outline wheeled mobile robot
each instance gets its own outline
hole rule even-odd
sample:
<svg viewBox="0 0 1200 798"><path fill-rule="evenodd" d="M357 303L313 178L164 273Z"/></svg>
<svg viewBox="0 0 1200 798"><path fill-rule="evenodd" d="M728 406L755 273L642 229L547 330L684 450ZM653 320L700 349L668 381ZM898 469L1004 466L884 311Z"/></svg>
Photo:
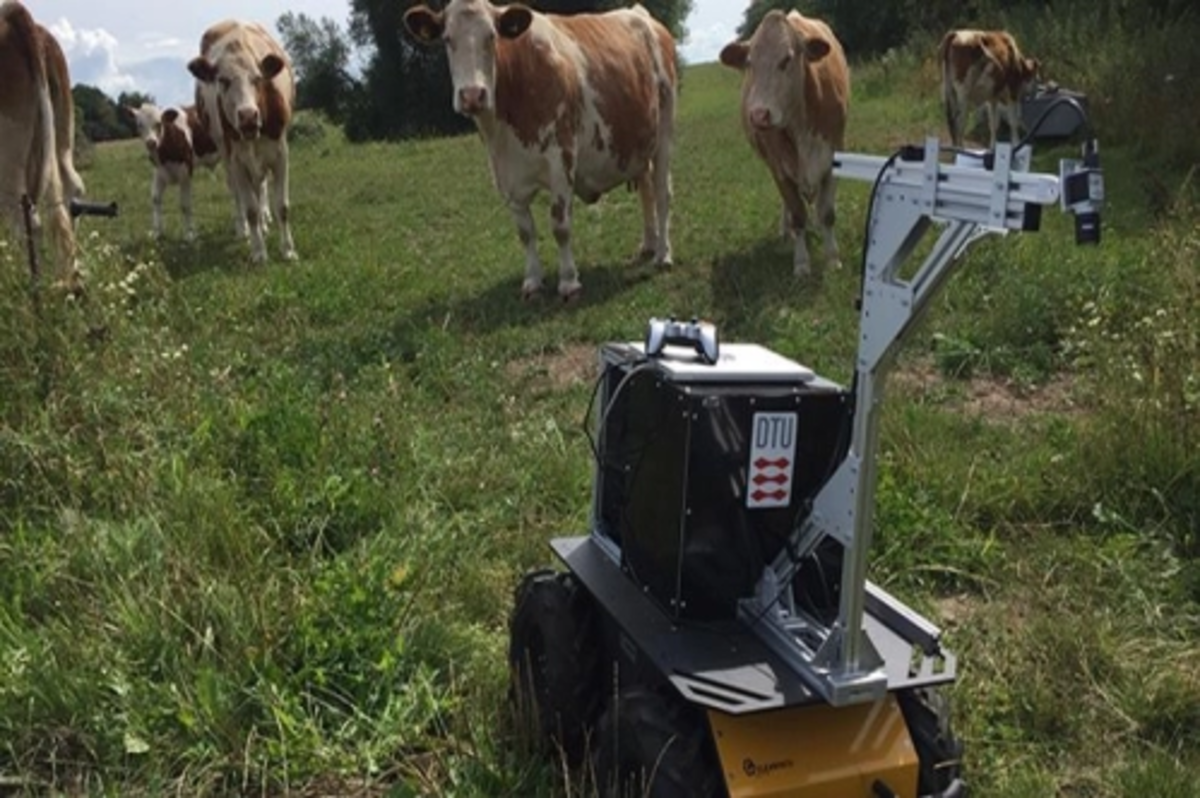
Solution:
<svg viewBox="0 0 1200 798"><path fill-rule="evenodd" d="M957 151L949 164L936 138L888 157L837 153L836 176L873 182L863 265L859 346L853 383L846 389L792 359L752 343L720 343L711 324L654 319L644 340L602 345L592 441L596 460L590 534L551 541L566 570L529 573L518 587L511 625L510 660L514 698L542 742L573 764L588 763L602 796L791 796L795 798L870 798L966 795L960 751L941 690L956 678L956 661L935 625L866 578L873 519L880 409L885 381L899 350L972 243L987 234L1037 230L1042 206L1058 203L1075 215L1078 242L1098 242L1103 186L1094 140L1088 139L1082 160L1062 161L1059 175L1030 172L1028 146L1001 144L992 152ZM930 229L941 233L912 277L902 277L901 266Z"/></svg>

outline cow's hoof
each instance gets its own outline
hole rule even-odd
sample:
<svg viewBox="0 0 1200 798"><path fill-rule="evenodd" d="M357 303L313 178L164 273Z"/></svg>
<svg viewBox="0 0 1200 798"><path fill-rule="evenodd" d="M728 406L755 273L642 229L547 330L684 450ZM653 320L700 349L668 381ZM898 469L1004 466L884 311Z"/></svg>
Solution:
<svg viewBox="0 0 1200 798"><path fill-rule="evenodd" d="M656 252L653 247L642 247L637 254L637 260L640 262L649 262L655 258Z"/></svg>
<svg viewBox="0 0 1200 798"><path fill-rule="evenodd" d="M581 283L576 282L568 284L560 284L558 290L559 296L562 302L566 304L570 304L578 301L582 294L583 287Z"/></svg>
<svg viewBox="0 0 1200 798"><path fill-rule="evenodd" d="M282 256L285 261L291 262L295 262L299 260L298 253L293 249L283 251Z"/></svg>
<svg viewBox="0 0 1200 798"><path fill-rule="evenodd" d="M672 268L674 264L673 259L670 255L655 260L655 265L662 269L668 269Z"/></svg>
<svg viewBox="0 0 1200 798"><path fill-rule="evenodd" d="M522 300L526 302L534 302L541 298L541 284L531 284L527 283L522 286L521 293Z"/></svg>

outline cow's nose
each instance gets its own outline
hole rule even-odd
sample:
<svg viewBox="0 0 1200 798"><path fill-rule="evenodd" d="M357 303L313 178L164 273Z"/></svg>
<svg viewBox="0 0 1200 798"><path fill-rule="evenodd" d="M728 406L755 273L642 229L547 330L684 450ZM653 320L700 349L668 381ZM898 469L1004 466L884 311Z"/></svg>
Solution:
<svg viewBox="0 0 1200 798"><path fill-rule="evenodd" d="M487 96L487 92L486 88L476 86L463 88L459 90L459 95L460 107L464 113L473 114L483 110L486 106Z"/></svg>
<svg viewBox="0 0 1200 798"><path fill-rule="evenodd" d="M754 108L750 114L750 118L753 125L759 128L765 128L770 127L771 121L771 116L769 110L765 108Z"/></svg>
<svg viewBox="0 0 1200 798"><path fill-rule="evenodd" d="M244 131L258 130L259 124L259 113L257 108L253 107L239 108L237 114L239 128Z"/></svg>

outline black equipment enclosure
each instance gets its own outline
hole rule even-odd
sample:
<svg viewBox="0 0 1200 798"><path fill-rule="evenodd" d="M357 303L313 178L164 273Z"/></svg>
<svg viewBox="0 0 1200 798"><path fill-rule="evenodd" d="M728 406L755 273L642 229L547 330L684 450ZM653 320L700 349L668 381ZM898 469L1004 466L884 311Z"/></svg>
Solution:
<svg viewBox="0 0 1200 798"><path fill-rule="evenodd" d="M751 596L764 570L783 550L792 531L809 515L812 499L844 456L850 436L851 395L841 387L771 352L765 369L722 368L727 360L743 355L751 362L760 352L725 348L717 365L673 368L680 361L645 359L634 345L608 344L602 351L598 431L599 459L593 523L597 534L619 547L622 567L671 617L698 620L728 620L736 617L739 599ZM792 452L789 478L762 466L775 461L760 454L765 450Z"/></svg>

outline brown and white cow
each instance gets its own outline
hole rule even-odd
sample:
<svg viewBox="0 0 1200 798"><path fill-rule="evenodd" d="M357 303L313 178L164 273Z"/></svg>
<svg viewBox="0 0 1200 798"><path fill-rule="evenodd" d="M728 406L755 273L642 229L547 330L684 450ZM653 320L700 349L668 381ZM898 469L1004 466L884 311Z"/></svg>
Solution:
<svg viewBox="0 0 1200 798"><path fill-rule="evenodd" d="M796 276L809 272L810 258L805 238L808 221L808 203L815 199L817 218L824 240L824 255L829 265L840 265L835 233L836 183L832 173L833 153L843 148L850 91L848 66L840 43L825 22L802 16L799 12L769 11L749 40L727 44L720 54L721 63L743 73L741 112L744 131L754 150L767 165L783 200L782 229L795 237L793 265Z"/></svg>
<svg viewBox="0 0 1200 798"><path fill-rule="evenodd" d="M53 55L47 55L47 42L53 38L34 21L26 8L14 0L0 5L0 105L0 215L7 217L18 238L24 234L22 198L27 196L35 205L37 226L47 227L60 270L70 278L74 278L75 239L68 207L70 196L64 192L63 177L67 170L59 159L60 150L56 130L55 96L52 86L69 86L69 80L60 73L51 78ZM66 161L75 180L73 164ZM81 184L68 190L79 190Z"/></svg>
<svg viewBox="0 0 1200 798"><path fill-rule="evenodd" d="M235 205L248 228L253 260L263 262L267 256L265 240L266 180L271 179L270 201L279 226L282 256L289 261L297 258L289 221L289 161L287 135L295 99L295 83L290 59L273 37L259 24L226 20L210 27L201 39L201 54L189 62L188 69L197 78L197 95L204 112L212 117Z"/></svg>
<svg viewBox="0 0 1200 798"><path fill-rule="evenodd" d="M991 148L996 146L999 122L999 111L1005 111L1011 136L1015 139L1019 128L1021 97L1036 79L1040 65L1036 59L1023 57L1013 36L1006 31L956 30L945 34L939 49L943 80L943 99L950 136L954 145L962 146L971 111L983 105L988 115Z"/></svg>
<svg viewBox="0 0 1200 798"><path fill-rule="evenodd" d="M644 226L641 255L669 265L672 255L669 236L670 170L677 85L675 43L669 31L640 6L605 13L564 16L538 13L521 4L497 7L486 0L451 0L442 12L420 5L405 13L405 26L418 41L445 43L453 86L453 109L473 118L486 146L495 185L512 212L527 259L522 294L528 298L541 290L543 279L530 205L539 188L550 192L552 228L559 250L559 296L571 299L582 290L571 246L573 197L590 204L615 187L633 183L640 191Z"/></svg>
<svg viewBox="0 0 1200 798"><path fill-rule="evenodd" d="M39 24L37 28L44 54L52 104L54 108L57 158L63 190L68 200L81 198L85 192L85 186L74 165L73 156L75 134L74 115L74 104L67 60L59 43L50 31Z"/></svg>
<svg viewBox="0 0 1200 798"><path fill-rule="evenodd" d="M206 127L201 122L195 106L161 109L152 103L145 103L138 107L126 106L125 110L133 117L153 168L151 187L153 233L157 237L162 235L162 202L166 186L178 185L186 239L193 240L195 236L192 206L192 179L196 165L212 168L220 161L220 154Z"/></svg>

